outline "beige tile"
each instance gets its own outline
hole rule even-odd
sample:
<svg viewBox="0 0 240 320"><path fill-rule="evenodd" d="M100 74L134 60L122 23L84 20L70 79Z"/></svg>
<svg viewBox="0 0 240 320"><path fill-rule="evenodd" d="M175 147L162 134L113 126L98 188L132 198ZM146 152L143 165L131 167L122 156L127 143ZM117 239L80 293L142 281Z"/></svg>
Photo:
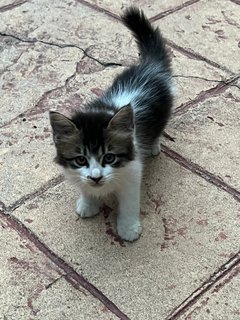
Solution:
<svg viewBox="0 0 240 320"><path fill-rule="evenodd" d="M174 117L170 123L167 130L169 134L176 138L175 142L163 142L182 155L203 167L216 175L235 188L240 189L240 173L239 166L240 156L239 152L240 144L240 127L239 123L240 111L240 98L239 89L232 87L220 95L211 98L204 102L190 108L187 112L182 115Z"/></svg>
<svg viewBox="0 0 240 320"><path fill-rule="evenodd" d="M88 2L110 11L119 15L123 12L123 10L130 6L134 6L139 7L144 10L144 11L149 18L153 17L162 12L165 11L172 9L187 2L186 0L167 0L159 1L155 0L151 1L143 0L122 0L121 2L117 1L105 0L89 0Z"/></svg>
<svg viewBox="0 0 240 320"><path fill-rule="evenodd" d="M238 266L233 269L219 282L218 282L205 294L185 313L178 319L193 320L200 320L204 319L209 320L216 320L214 319L223 320L227 319L238 320L240 317L240 309L239 305L238 298L240 294L240 281L239 274L240 268Z"/></svg>
<svg viewBox="0 0 240 320"><path fill-rule="evenodd" d="M48 121L48 115L46 114L40 119L21 121L26 118L20 119L11 125L1 129L1 134L0 161L1 199L7 206L11 205L22 197L39 189L51 179L57 178L61 172L56 167L53 163L53 158L55 154L54 147L52 141L51 133Z"/></svg>
<svg viewBox="0 0 240 320"><path fill-rule="evenodd" d="M191 101L198 95L204 91L216 86L218 82L229 76L222 71L212 67L208 64L202 61L198 60L191 59L182 54L175 50L172 50L172 65L174 81L176 87L175 108L179 107L183 104Z"/></svg>
<svg viewBox="0 0 240 320"><path fill-rule="evenodd" d="M226 260L228 255L238 250L239 228L239 205L232 197L166 158L164 156L149 161L143 186L142 201L143 235L138 241L132 244L123 243L114 236L115 217L114 210L109 217L104 219L102 215L86 220L79 220L74 213L77 194L68 184L64 183L14 211L15 215L24 222L57 253L76 267L86 277L97 286L132 319L153 319L158 313L158 318L164 319L171 310L180 303Z"/></svg>
<svg viewBox="0 0 240 320"><path fill-rule="evenodd" d="M2 37L3 45L3 50L0 54L1 58L1 67L0 78L1 86L0 90L1 98L1 103L0 110L1 114L0 125L5 123L27 110L37 105L44 93L53 89L64 85L67 78L71 76L76 71L76 64L84 54L79 49L73 48L64 48L60 49L56 47L48 46L41 44L30 45L25 43L20 43L10 38Z"/></svg>
<svg viewBox="0 0 240 320"><path fill-rule="evenodd" d="M40 320L51 319L61 320L68 319L116 319L113 315L104 309L106 308L88 293L83 290L83 292L77 291L62 278L48 288L48 285L61 276L61 271L48 259L43 255L29 242L25 239L19 237L15 232L10 230L5 222L0 220L1 225L0 240L1 244L0 253L1 266L0 273L0 285L1 289L0 294L0 312L1 319L16 320L36 319Z"/></svg>
<svg viewBox="0 0 240 320"><path fill-rule="evenodd" d="M162 19L156 22L164 33L167 38L170 39L179 45L187 49L191 49L196 52L226 67L235 72L239 71L239 24L240 6L230 1L223 0L213 1L204 0L196 3Z"/></svg>
<svg viewBox="0 0 240 320"><path fill-rule="evenodd" d="M9 34L17 35L21 38L36 39L59 44L65 44L76 45L84 49L99 48L101 54L103 50L107 52L103 58L114 59L116 51L123 61L131 55L126 52L126 47L121 46L122 42L128 43L132 39L129 33L123 26L119 27L119 25L116 21L105 14L96 11L75 1L69 0L63 0L60 5L58 0L54 0L50 2L47 0L40 1L35 0L23 4L20 8L15 8L12 12L8 11L1 14L0 31L4 30L4 33ZM113 42L116 45L114 51L105 50L110 47Z"/></svg>

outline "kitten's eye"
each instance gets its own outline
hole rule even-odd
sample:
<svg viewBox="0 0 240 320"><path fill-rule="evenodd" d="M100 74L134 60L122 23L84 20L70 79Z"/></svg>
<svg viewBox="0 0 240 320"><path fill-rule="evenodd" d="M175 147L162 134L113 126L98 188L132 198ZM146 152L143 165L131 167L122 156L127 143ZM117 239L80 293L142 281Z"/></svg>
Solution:
<svg viewBox="0 0 240 320"><path fill-rule="evenodd" d="M116 156L115 155L111 153L107 153L106 155L105 153L103 160L106 164L110 164L114 162L116 158Z"/></svg>
<svg viewBox="0 0 240 320"><path fill-rule="evenodd" d="M80 165L78 166L83 166L87 165L88 161L87 160L84 156L80 156L76 158L75 159L76 164Z"/></svg>

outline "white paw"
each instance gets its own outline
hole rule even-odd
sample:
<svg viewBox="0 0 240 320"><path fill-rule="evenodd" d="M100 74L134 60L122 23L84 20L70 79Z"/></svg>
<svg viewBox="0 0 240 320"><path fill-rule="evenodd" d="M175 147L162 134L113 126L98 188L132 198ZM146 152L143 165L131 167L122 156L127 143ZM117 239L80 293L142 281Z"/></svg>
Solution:
<svg viewBox="0 0 240 320"><path fill-rule="evenodd" d="M130 223L122 222L118 221L117 226L117 231L119 236L124 240L132 242L133 241L139 238L140 235L142 231L142 227L140 222L141 221L137 220L132 223Z"/></svg>
<svg viewBox="0 0 240 320"><path fill-rule="evenodd" d="M93 199L88 199L88 201L84 200L85 199L81 197L77 200L76 207L76 212L83 218L87 218L92 217L98 214L100 210L99 209L100 204L97 200Z"/></svg>
<svg viewBox="0 0 240 320"><path fill-rule="evenodd" d="M154 144L152 147L152 151L151 152L153 156L155 156L159 155L161 151L161 147L160 144Z"/></svg>

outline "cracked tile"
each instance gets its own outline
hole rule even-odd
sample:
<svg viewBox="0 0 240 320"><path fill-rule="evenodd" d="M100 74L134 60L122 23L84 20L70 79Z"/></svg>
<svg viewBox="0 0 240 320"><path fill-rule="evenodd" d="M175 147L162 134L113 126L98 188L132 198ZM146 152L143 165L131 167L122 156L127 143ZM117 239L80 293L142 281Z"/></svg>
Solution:
<svg viewBox="0 0 240 320"><path fill-rule="evenodd" d="M73 320L82 319L116 319L110 312L106 311L104 306L85 291L81 292L76 290L62 278L58 281L48 288L49 284L61 276L61 271L53 263L37 250L35 246L27 240L19 236L15 231L11 230L6 222L0 216L0 226L1 230L0 235L1 249L0 247L1 270L0 285L1 289L0 296L0 302L1 316L8 320L17 320L36 319L41 320L50 318L60 320L69 319Z"/></svg>
<svg viewBox="0 0 240 320"><path fill-rule="evenodd" d="M148 17L150 18L164 11L168 10L173 9L177 6L182 5L188 1L184 0L166 0L160 1L156 0L152 1L144 0L130 0L132 1L126 0L122 0L121 2L108 0L88 0L86 1L90 3L115 13L119 15L123 12L123 10L131 5L136 6L142 8Z"/></svg>
<svg viewBox="0 0 240 320"><path fill-rule="evenodd" d="M3 51L1 52L1 56L4 62L4 66L2 66L1 84L1 99L2 103L0 108L1 116L0 125L6 123L26 110L35 106L46 91L52 90L57 87L65 85L65 80L75 72L76 67L76 63L80 60L83 55L78 49L72 48L65 48L60 50L56 48L39 44L26 46L24 43L25 48L21 51L22 43L19 48L17 42L3 45ZM9 61L9 51L12 55L11 62ZM11 46L18 49L9 48ZM3 57L7 57L5 61Z"/></svg>
<svg viewBox="0 0 240 320"><path fill-rule="evenodd" d="M191 49L196 52L226 67L235 72L239 72L239 31L240 25L239 21L240 11L240 6L230 1L223 0L221 1L200 1L178 12L168 16L155 23L159 26L166 36L177 44L187 49Z"/></svg>
<svg viewBox="0 0 240 320"><path fill-rule="evenodd" d="M210 291L205 294L192 306L187 311L184 315L180 316L179 319L184 320L203 320L216 320L214 319L222 320L229 319L234 320L238 320L240 315L240 309L239 304L236 300L236 297L240 295L240 279L239 275L240 267L238 266L232 270L218 283L213 286Z"/></svg>
<svg viewBox="0 0 240 320"><path fill-rule="evenodd" d="M231 87L223 93L215 97L215 96L190 108L185 114L173 117L167 128L167 132L172 136L176 138L175 142L163 141L172 149L216 175L233 187L240 190L240 178L239 163L240 159L239 152L240 130L239 120L240 114L240 99L239 88Z"/></svg>
<svg viewBox="0 0 240 320"><path fill-rule="evenodd" d="M21 6L21 8L17 8L12 12L6 12L1 15L0 28L0 32L17 36L23 39L35 39L62 44L67 44L76 45L84 49L95 47L103 48L107 53L107 63L111 60L115 62L114 57L115 52L119 52L122 60L130 55L120 45L122 41L131 41L131 36L123 26L121 31L114 20L102 13L97 12L75 1L69 0L63 0L59 6L59 1L55 0L50 2L46 0L40 1L35 0ZM115 51L111 52L107 49L111 43L115 43ZM111 23L111 30L106 27ZM33 12L38 12L38 14L33 14ZM48 14L51 10L51 15Z"/></svg>
<svg viewBox="0 0 240 320"><path fill-rule="evenodd" d="M98 287L132 319L153 319L157 313L159 318L163 319L194 290L199 286L234 253L238 250L239 228L239 205L230 195L209 184L204 180L184 169L164 156L149 160L146 169L142 193L142 216L144 229L142 237L133 244L121 243L115 234L115 214L116 208L114 202L108 201L108 207L104 207L104 213L92 219L81 220L74 214L77 192L69 184L64 183L47 191L44 195L37 198L16 209L13 213L23 222L30 220L30 228L55 251Z"/></svg>

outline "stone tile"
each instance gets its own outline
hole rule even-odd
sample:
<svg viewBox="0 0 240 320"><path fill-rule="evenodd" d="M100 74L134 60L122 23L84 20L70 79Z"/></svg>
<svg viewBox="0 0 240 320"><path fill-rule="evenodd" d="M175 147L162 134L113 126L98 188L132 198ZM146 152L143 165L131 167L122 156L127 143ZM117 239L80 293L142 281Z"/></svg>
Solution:
<svg viewBox="0 0 240 320"><path fill-rule="evenodd" d="M128 65L137 60L138 56L136 46L130 32L119 22L110 18L106 15L75 2L64 0L60 7L56 1L48 2L38 10L42 14L34 15L31 13L38 8L40 2L34 2L23 4L21 8L16 8L11 14L11 23L6 23L9 19L9 13L4 13L0 22L0 28L7 29L7 33L19 34L23 37L42 39L49 42L75 44L82 48L87 48L87 53L102 61L121 63L124 65ZM185 78L176 78L177 90L177 97L176 106L192 99L200 92L208 89L217 83L190 77L193 76L201 77L209 80L221 80L226 74L213 68L210 68L209 65L201 61L190 59L174 50L173 53L173 69L175 74L187 77ZM50 17L46 12L52 10L54 16ZM29 26L27 30L24 29L27 24ZM106 25L111 25L111 28L106 28ZM21 13L24 7L24 14ZM60 54L63 49L59 49ZM92 24L93 19L96 23ZM64 68L69 69L66 65ZM167 33L163 35L167 36Z"/></svg>
<svg viewBox="0 0 240 320"><path fill-rule="evenodd" d="M88 0L87 2L93 4L110 11L119 15L123 12L123 10L132 5L135 6L139 7L144 10L144 11L149 18L150 18L164 11L172 9L187 2L186 0L165 0L160 2L156 0L151 1L143 0L130 0L132 1L124 0L120 1L122 2L107 0Z"/></svg>
<svg viewBox="0 0 240 320"><path fill-rule="evenodd" d="M8 206L22 197L39 189L42 185L50 180L59 176L60 172L53 163L54 151L47 113L42 119L29 120L25 118L19 120L12 124L1 129L0 168L1 192L1 200Z"/></svg>
<svg viewBox="0 0 240 320"><path fill-rule="evenodd" d="M119 29L119 24L113 19L105 14L96 11L75 1L69 0L63 0L59 6L59 0L54 0L50 2L46 0L40 1L34 0L24 4L20 7L16 8L12 11L1 13L0 30L7 34L14 34L21 38L36 39L59 44L65 44L76 45L84 49L97 48L101 48L100 53L106 51L105 57L107 61L113 59L114 63L124 61L132 55L126 52L126 47L121 46L122 42L126 43L133 42L131 35L123 26ZM116 61L115 52L119 52L120 61ZM112 42L115 46L114 51L110 50ZM107 27L111 24L111 28ZM51 10L51 15L48 14Z"/></svg>
<svg viewBox="0 0 240 320"><path fill-rule="evenodd" d="M82 292L76 290L63 279L61 279L48 288L48 285L61 276L61 271L43 255L30 243L25 239L19 237L15 232L8 228L5 222L0 220L1 231L0 236L1 245L0 250L1 267L0 286L1 287L0 298L1 319L16 320L36 319L40 320L47 319L59 319L57 320L70 319L74 320L81 319L114 319L114 317L105 310L104 306L83 290Z"/></svg>
<svg viewBox="0 0 240 320"><path fill-rule="evenodd" d="M222 80L228 76L227 74L220 70L213 68L203 61L191 59L180 53L176 50L172 50L172 65L174 80L176 88L175 107L179 107L183 104L192 100L199 94L217 85L219 80Z"/></svg>
<svg viewBox="0 0 240 320"><path fill-rule="evenodd" d="M110 208L104 208L104 214L88 220L80 220L74 213L77 194L67 183L63 183L17 209L12 213L25 223L58 254L73 265L94 284L98 286L118 307L132 319L152 319L157 317L163 319L194 290L228 259L227 257L238 250L239 228L239 205L232 197L163 156L148 161L143 185L142 200L142 214L144 230L141 238L133 244L122 243L115 235L115 204L110 201Z"/></svg>
<svg viewBox="0 0 240 320"><path fill-rule="evenodd" d="M220 320L230 319L233 320L238 320L240 317L240 309L239 304L237 298L240 294L240 279L239 275L240 267L238 266L229 272L229 274L225 276L221 282L214 285L212 289L202 296L200 300L195 304L183 315L178 319L195 320L202 320L200 319L213 320L217 319Z"/></svg>
<svg viewBox="0 0 240 320"><path fill-rule="evenodd" d="M186 113L174 117L170 123L167 130L169 134L176 138L175 143L171 142L166 142L170 147L182 155L203 167L209 171L220 177L226 182L240 191L240 176L239 165L240 157L239 153L240 129L239 121L240 113L240 98L239 89L232 87L220 95L209 99L190 108Z"/></svg>
<svg viewBox="0 0 240 320"><path fill-rule="evenodd" d="M64 48L60 49L56 47L40 44L31 45L14 40L8 37L2 37L2 52L0 53L1 59L1 69L0 76L1 86L0 93L2 102L0 108L1 116L0 125L2 125L28 109L34 107L39 101L44 93L65 84L66 79L74 73L76 68L76 64L84 54L79 49L73 48Z"/></svg>
<svg viewBox="0 0 240 320"><path fill-rule="evenodd" d="M156 22L156 25L160 26L166 37L181 46L187 49L191 49L196 52L226 67L235 72L239 71L239 25L240 6L230 1L223 0L213 1L203 0L205 1L200 1L182 10L172 14Z"/></svg>
<svg viewBox="0 0 240 320"><path fill-rule="evenodd" d="M65 281L61 279L52 287L48 289L47 293L42 298L37 300L37 305L40 310L38 314L38 320L52 319L54 314L54 319L61 320L69 319L74 320L84 320L88 319L95 320L114 320L119 318L114 315L103 305L95 299L89 294L84 294L77 291L70 285Z"/></svg>

